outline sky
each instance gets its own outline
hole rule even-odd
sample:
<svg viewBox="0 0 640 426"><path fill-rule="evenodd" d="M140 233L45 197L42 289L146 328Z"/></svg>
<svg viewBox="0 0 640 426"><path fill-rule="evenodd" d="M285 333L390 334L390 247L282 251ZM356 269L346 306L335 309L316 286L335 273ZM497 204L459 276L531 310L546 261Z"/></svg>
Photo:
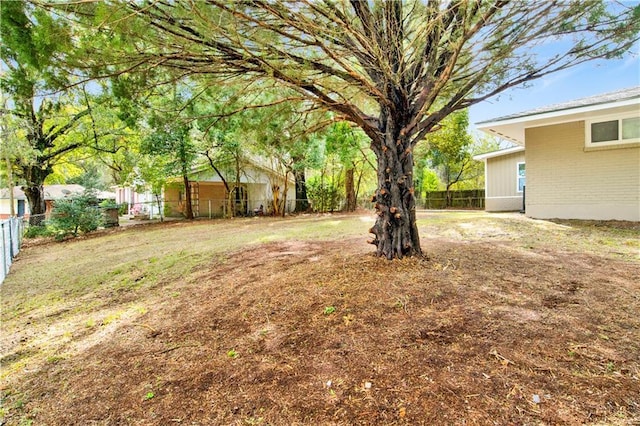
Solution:
<svg viewBox="0 0 640 426"><path fill-rule="evenodd" d="M476 131L475 123L489 120L511 114L530 110L540 107L570 101L581 98L601 94L635 86L640 86L640 46L637 46L635 55L629 55L623 59L591 61L545 77L529 84L526 88L519 87L510 89L503 93L471 107L469 113L471 130Z"/></svg>

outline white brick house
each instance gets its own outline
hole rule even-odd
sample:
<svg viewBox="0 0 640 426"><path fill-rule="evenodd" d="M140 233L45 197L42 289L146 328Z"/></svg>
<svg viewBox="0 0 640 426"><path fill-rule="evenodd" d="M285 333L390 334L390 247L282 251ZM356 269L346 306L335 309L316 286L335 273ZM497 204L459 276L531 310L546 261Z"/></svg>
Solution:
<svg viewBox="0 0 640 426"><path fill-rule="evenodd" d="M590 97L477 123L480 130L508 140L524 148L524 162L526 166L526 182L525 203L527 216L538 218L548 218L640 221L640 86ZM491 160L502 157L491 153L475 157L486 162L487 177L486 181L487 209L499 205L489 199L494 194L498 194L495 186L500 185L496 168L501 163ZM517 170L518 157L511 157L511 166L500 166Z"/></svg>

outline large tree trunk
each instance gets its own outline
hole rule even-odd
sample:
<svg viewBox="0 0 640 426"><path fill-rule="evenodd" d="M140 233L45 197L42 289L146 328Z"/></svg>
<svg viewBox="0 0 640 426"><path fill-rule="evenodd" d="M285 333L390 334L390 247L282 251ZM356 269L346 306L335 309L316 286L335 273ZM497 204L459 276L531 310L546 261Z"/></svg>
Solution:
<svg viewBox="0 0 640 426"><path fill-rule="evenodd" d="M189 179L187 175L183 175L183 179L185 191L185 212L184 212L186 219L190 219L190 220L194 219L193 212L191 194L191 187Z"/></svg>
<svg viewBox="0 0 640 426"><path fill-rule="evenodd" d="M308 211L310 206L309 204L306 185L306 179L304 170L294 170L293 174L294 174L296 194L296 199L295 212L304 212Z"/></svg>
<svg viewBox="0 0 640 426"><path fill-rule="evenodd" d="M29 224L36 226L43 225L45 220L46 206L44 195L44 181L53 171L51 166L43 167L39 165L44 162L38 157L35 165L31 164L18 164L19 175L24 179L25 183L22 187L28 202L30 213Z"/></svg>
<svg viewBox="0 0 640 426"><path fill-rule="evenodd" d="M164 215L162 203L162 197L160 193L156 193L155 196L159 214L160 218L160 222L163 222L164 220Z"/></svg>
<svg viewBox="0 0 640 426"><path fill-rule="evenodd" d="M16 217L15 211L14 190L14 183L12 169L12 164L8 154L5 158L6 164L7 181L8 185L7 186L9 198L10 210L10 217Z"/></svg>
<svg viewBox="0 0 640 426"><path fill-rule="evenodd" d="M39 185L23 186L22 188L28 201L30 210L29 225L32 226L37 226L42 225L45 219L46 207L43 185Z"/></svg>
<svg viewBox="0 0 640 426"><path fill-rule="evenodd" d="M445 208L449 208L452 207L452 201L451 184L448 184L446 187L446 193Z"/></svg>
<svg viewBox="0 0 640 426"><path fill-rule="evenodd" d="M354 177L355 171L353 167L351 167L346 170L345 175L345 185L346 201L345 210L349 212L355 211L356 207L356 200L355 181Z"/></svg>
<svg viewBox="0 0 640 426"><path fill-rule="evenodd" d="M369 231L376 236L371 243L377 246L377 255L390 259L422 254L416 220L416 208L413 183L413 147L410 139L400 133L398 121L383 113L380 121L384 124L380 131L381 137L377 139L372 139L371 148L376 153L378 165L378 188L374 197L375 207L378 216L375 224Z"/></svg>
<svg viewBox="0 0 640 426"><path fill-rule="evenodd" d="M280 194L280 189L279 185L275 184L272 184L272 193L273 197L272 204L272 210L273 210L272 214L275 216L279 216L281 213L280 209L281 205L279 198Z"/></svg>
<svg viewBox="0 0 640 426"><path fill-rule="evenodd" d="M283 198L281 215L284 219L286 213L287 207L287 203L288 183L288 171L285 171L284 180Z"/></svg>

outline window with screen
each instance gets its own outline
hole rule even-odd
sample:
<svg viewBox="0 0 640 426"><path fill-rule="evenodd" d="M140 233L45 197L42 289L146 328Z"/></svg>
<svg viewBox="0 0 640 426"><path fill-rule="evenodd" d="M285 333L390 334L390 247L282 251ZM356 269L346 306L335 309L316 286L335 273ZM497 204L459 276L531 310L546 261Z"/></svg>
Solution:
<svg viewBox="0 0 640 426"><path fill-rule="evenodd" d="M595 147L633 143L640 142L640 116L628 115L620 117L611 117L604 119L599 119L591 120L586 123L586 147Z"/></svg>

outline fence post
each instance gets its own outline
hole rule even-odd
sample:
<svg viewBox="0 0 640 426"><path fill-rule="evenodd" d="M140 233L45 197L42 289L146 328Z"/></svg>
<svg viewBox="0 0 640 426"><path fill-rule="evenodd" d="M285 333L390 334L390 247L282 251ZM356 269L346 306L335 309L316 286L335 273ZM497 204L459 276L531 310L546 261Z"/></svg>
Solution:
<svg viewBox="0 0 640 426"><path fill-rule="evenodd" d="M6 277L7 273L6 249L5 246L6 246L5 235L5 222L3 221L4 222L0 222L0 226L2 229L2 255L3 273L2 278Z"/></svg>
<svg viewBox="0 0 640 426"><path fill-rule="evenodd" d="M13 242L13 228L13 219L12 216L9 220L9 249L10 259L13 259L14 255Z"/></svg>

